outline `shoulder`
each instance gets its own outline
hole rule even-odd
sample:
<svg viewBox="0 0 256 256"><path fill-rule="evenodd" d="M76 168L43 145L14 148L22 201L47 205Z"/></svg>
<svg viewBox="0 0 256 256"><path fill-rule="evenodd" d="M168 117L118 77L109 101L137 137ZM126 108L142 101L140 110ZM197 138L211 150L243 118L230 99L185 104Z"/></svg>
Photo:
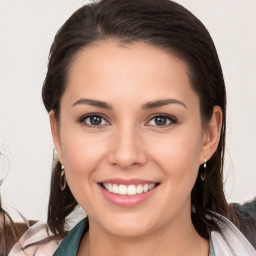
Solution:
<svg viewBox="0 0 256 256"><path fill-rule="evenodd" d="M250 242L254 247L256 250L256 198L255 198L251 201L241 205L236 203L231 204L231 206L234 210L238 218L240 226L239 227L240 230Z"/></svg>
<svg viewBox="0 0 256 256"><path fill-rule="evenodd" d="M55 239L52 235L47 228L47 224L43 222L40 221L34 225L28 230L24 233L24 235L20 238L19 242L15 244L11 251L10 250L9 256L28 256L32 255L39 256L48 256L53 255L53 254L59 245L61 241L61 239Z"/></svg>
<svg viewBox="0 0 256 256"><path fill-rule="evenodd" d="M217 223L219 227L221 232L215 230L211 230L210 234L213 246L216 256L223 255L236 255L251 256L255 256L256 252L252 245L250 243L246 238L238 229L235 225L226 218L216 213L215 212L216 219L216 223ZM230 254L225 254L228 253Z"/></svg>

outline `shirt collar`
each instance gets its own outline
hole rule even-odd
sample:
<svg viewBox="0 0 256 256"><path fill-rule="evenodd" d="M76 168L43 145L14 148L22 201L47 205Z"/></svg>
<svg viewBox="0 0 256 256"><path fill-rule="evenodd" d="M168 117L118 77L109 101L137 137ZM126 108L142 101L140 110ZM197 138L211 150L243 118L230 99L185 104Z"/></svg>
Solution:
<svg viewBox="0 0 256 256"><path fill-rule="evenodd" d="M76 256L79 246L81 240L84 234L88 231L89 227L89 225L88 218L85 218L78 223L67 235L62 241L61 243L53 255L54 256ZM211 239L210 242L210 251L209 256L215 256L214 249L213 250Z"/></svg>
<svg viewBox="0 0 256 256"><path fill-rule="evenodd" d="M79 245L84 233L88 231L89 227L88 218L84 218L86 219L81 220L67 235L62 241L61 243L53 255L54 256L65 256L63 255L70 256L76 256L79 246Z"/></svg>

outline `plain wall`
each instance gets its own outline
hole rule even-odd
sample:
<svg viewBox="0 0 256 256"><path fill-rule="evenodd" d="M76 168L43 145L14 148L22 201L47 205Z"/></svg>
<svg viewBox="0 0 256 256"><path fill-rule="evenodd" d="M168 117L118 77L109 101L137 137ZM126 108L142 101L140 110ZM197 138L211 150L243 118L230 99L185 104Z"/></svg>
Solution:
<svg viewBox="0 0 256 256"><path fill-rule="evenodd" d="M10 0L6 1L0 0L0 150L5 156L1 161L0 180L4 172L9 172L1 188L4 204L15 207L29 219L42 219L46 218L53 147L47 114L41 101L41 89L46 71L49 50L55 34L64 21L79 7L88 1L38 0L30 1ZM215 43L222 65L226 83L228 100L227 123L227 149L225 169L225 185L226 195L229 202L244 202L256 196L256 106L255 102L256 96L256 53L255 49L256 41L256 0L223 0L206 1L202 0L180 0L179 2L191 11L203 22L210 32Z"/></svg>

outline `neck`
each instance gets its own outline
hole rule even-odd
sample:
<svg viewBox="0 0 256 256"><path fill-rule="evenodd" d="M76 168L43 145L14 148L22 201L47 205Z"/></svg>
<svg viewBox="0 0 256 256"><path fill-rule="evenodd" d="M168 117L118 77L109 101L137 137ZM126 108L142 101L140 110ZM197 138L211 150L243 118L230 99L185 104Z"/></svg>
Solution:
<svg viewBox="0 0 256 256"><path fill-rule="evenodd" d="M155 255L162 256L170 255L175 256L193 255L202 256L207 256L209 253L209 246L208 241L202 238L195 229L190 218L187 222L180 223L177 226L177 222L171 223L160 229L145 235L133 237L122 237L111 234L105 231L94 223L90 223L90 230L83 238L80 245L79 250L77 255L90 256L102 255L123 256L151 256Z"/></svg>

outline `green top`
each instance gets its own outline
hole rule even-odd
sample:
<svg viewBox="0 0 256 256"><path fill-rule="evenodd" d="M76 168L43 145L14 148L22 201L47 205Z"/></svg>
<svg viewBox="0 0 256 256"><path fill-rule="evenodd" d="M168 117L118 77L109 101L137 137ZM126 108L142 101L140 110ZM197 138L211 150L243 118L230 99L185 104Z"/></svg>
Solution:
<svg viewBox="0 0 256 256"><path fill-rule="evenodd" d="M76 225L67 235L62 241L61 243L53 255L54 256L76 256L80 242L84 234L88 231L89 227L88 219L86 218L85 218ZM209 256L215 256L215 255L212 244L210 239L210 251Z"/></svg>
<svg viewBox="0 0 256 256"><path fill-rule="evenodd" d="M67 235L62 241L61 243L53 255L54 256L76 256L80 242L82 238L84 233L88 231L89 227L88 219L86 218L82 220L67 234Z"/></svg>

